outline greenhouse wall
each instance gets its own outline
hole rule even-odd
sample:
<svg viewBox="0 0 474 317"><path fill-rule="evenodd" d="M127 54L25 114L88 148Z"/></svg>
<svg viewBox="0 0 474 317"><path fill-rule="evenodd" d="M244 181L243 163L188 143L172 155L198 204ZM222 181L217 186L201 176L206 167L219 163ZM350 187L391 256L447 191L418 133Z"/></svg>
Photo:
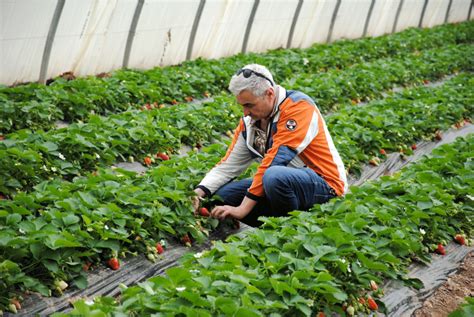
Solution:
<svg viewBox="0 0 474 317"><path fill-rule="evenodd" d="M69 71L78 76L93 75L125 67L140 69L147 69L157 66L172 65L196 58L218 58L244 52L261 52L282 47L305 48L315 43L331 42L339 39L381 35L400 31L409 27L432 27L440 24L458 22L472 19L473 0L468 0L0 0L1 27L0 44L0 83L7 85L24 82L43 81Z"/></svg>

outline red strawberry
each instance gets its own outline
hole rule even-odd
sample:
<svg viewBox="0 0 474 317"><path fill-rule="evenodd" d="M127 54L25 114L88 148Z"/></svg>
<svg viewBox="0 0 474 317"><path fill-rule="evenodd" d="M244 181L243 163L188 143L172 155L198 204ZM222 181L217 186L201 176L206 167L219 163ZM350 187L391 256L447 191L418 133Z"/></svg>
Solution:
<svg viewBox="0 0 474 317"><path fill-rule="evenodd" d="M381 155L386 155L386 151L384 149L380 149L380 151L379 151Z"/></svg>
<svg viewBox="0 0 474 317"><path fill-rule="evenodd" d="M416 150L417 149L417 145L416 144L412 144L411 147L412 150Z"/></svg>
<svg viewBox="0 0 474 317"><path fill-rule="evenodd" d="M120 268L120 264L118 259L116 258L112 258L107 261L108 266L113 270L118 270Z"/></svg>
<svg viewBox="0 0 474 317"><path fill-rule="evenodd" d="M83 269L84 271L88 271L90 268L92 264L91 262L87 262L83 264Z"/></svg>
<svg viewBox="0 0 474 317"><path fill-rule="evenodd" d="M162 254L164 251L163 246L159 243L156 244L156 249L158 253L158 254Z"/></svg>
<svg viewBox="0 0 474 317"><path fill-rule="evenodd" d="M428 84L430 81L426 79L424 79L423 82L424 84Z"/></svg>
<svg viewBox="0 0 474 317"><path fill-rule="evenodd" d="M370 282L371 289L374 291L376 291L378 288L378 286L376 282L372 280Z"/></svg>
<svg viewBox="0 0 474 317"><path fill-rule="evenodd" d="M434 251L437 253L441 255L445 255L446 253L444 246L440 243L439 243L436 250Z"/></svg>
<svg viewBox="0 0 474 317"><path fill-rule="evenodd" d="M0 135L0 141L4 140L5 139L4 135Z"/></svg>
<svg viewBox="0 0 474 317"><path fill-rule="evenodd" d="M191 246L191 240L188 234L185 234L181 239L181 240L185 245L190 246Z"/></svg>
<svg viewBox="0 0 474 317"><path fill-rule="evenodd" d="M165 153L161 152L159 153L158 154L157 152L156 157L159 158L163 160L169 160L169 156Z"/></svg>
<svg viewBox="0 0 474 317"><path fill-rule="evenodd" d="M145 107L147 110L151 110L152 108L152 106L151 105L147 103L146 105L145 103Z"/></svg>
<svg viewBox="0 0 474 317"><path fill-rule="evenodd" d="M210 214L207 208L203 207L199 209L199 212L201 216L205 217L209 217Z"/></svg>
<svg viewBox="0 0 474 317"><path fill-rule="evenodd" d="M435 132L435 139L439 141L442 140L442 136L440 131L439 130Z"/></svg>
<svg viewBox="0 0 474 317"><path fill-rule="evenodd" d="M368 297L367 304L369 308L369 309L373 310L377 310L378 308L378 306L374 299L372 297Z"/></svg>
<svg viewBox="0 0 474 317"><path fill-rule="evenodd" d="M325 317L325 316L324 312L319 312L317 315L317 317Z"/></svg>
<svg viewBox="0 0 474 317"><path fill-rule="evenodd" d="M174 99L170 102L174 105L178 104L178 102Z"/></svg>
<svg viewBox="0 0 474 317"><path fill-rule="evenodd" d="M465 245L466 243L465 238L464 236L460 234L456 234L455 237L455 241L461 245Z"/></svg>
<svg viewBox="0 0 474 317"><path fill-rule="evenodd" d="M152 162L150 157L145 157L144 159L144 163L145 165L149 166L153 163Z"/></svg>

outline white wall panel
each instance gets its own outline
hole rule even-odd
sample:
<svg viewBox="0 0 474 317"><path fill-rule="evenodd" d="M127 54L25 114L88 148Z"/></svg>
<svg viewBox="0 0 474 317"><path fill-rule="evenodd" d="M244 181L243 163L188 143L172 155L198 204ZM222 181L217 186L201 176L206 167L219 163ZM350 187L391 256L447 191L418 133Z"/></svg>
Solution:
<svg viewBox="0 0 474 317"><path fill-rule="evenodd" d="M121 1L115 0L106 1L94 0L66 1L52 48L47 77L54 77L65 71L71 71L78 75L95 74L122 67L123 54L131 21L136 4L134 0Z"/></svg>
<svg viewBox="0 0 474 317"><path fill-rule="evenodd" d="M318 6L318 0L307 0L303 2L295 28L292 41L292 47L309 47L314 42L311 37L315 34L314 29L313 31L315 18L313 15L316 10Z"/></svg>
<svg viewBox="0 0 474 317"><path fill-rule="evenodd" d="M136 5L136 0L131 0L121 1L115 0L99 1L100 5L95 6L92 12L86 29L84 33L84 39L78 59L73 68L74 72L80 75L101 73L122 67L124 52L129 32L131 22Z"/></svg>
<svg viewBox="0 0 474 317"><path fill-rule="evenodd" d="M124 63L131 68L147 69L158 66L178 64L185 60L189 51L191 57L217 58L241 53L249 20L256 0L51 0L0 0L0 83L7 84L40 80L40 72L45 80L70 70L79 76L89 75L107 72L123 67ZM291 27L299 0L260 0L249 34L246 50L256 52L287 46ZM295 25L290 47L306 48L316 43L323 43L327 41L332 19L338 0L304 0ZM418 25L425 0L405 0L396 25L395 20L401 0L376 0L374 4L367 31L367 37L391 33L395 24L397 31ZM342 38L356 38L362 36L367 16L373 0L341 0L331 34L331 40ZM449 0L430 0L424 13L423 27L430 27L444 23ZM459 22L467 19L471 0L452 0L448 22ZM201 12L193 44L189 45L197 12ZM48 34L55 34L55 38L46 45ZM59 18L56 29L52 22L54 16Z"/></svg>
<svg viewBox="0 0 474 317"><path fill-rule="evenodd" d="M129 66L136 68L150 68L154 66L161 65L177 64L185 60L191 31L197 9L199 5L199 1L181 0L147 0L144 5L139 19L130 57Z"/></svg>
<svg viewBox="0 0 474 317"><path fill-rule="evenodd" d="M426 9L425 18L424 18L422 27L431 27L445 23L444 22L447 7L449 3L449 0L430 0Z"/></svg>
<svg viewBox="0 0 474 317"><path fill-rule="evenodd" d="M258 52L263 52L270 48L274 48L285 47L288 39L289 32L298 1L292 0L261 0L257 11L249 38L247 49L247 51Z"/></svg>
<svg viewBox="0 0 474 317"><path fill-rule="evenodd" d="M367 36L379 36L385 34L391 33L395 20L396 13L401 0L387 0L389 1L381 0L377 0L374 6L371 19L369 23L367 32Z"/></svg>
<svg viewBox="0 0 474 317"><path fill-rule="evenodd" d="M333 12L337 1L323 0L321 1L313 0L311 1L305 1L302 7L298 23L296 24L293 42L293 47L298 47L305 48L310 46L315 43L322 43L326 42L328 32L330 25Z"/></svg>
<svg viewBox="0 0 474 317"><path fill-rule="evenodd" d="M453 0L453 1L450 12L448 22L451 23L464 21L468 18L469 8L471 4L471 0Z"/></svg>
<svg viewBox="0 0 474 317"><path fill-rule="evenodd" d="M396 32L401 31L410 27L417 27L419 23L424 3L425 0L404 0L404 2L401 10L399 19L397 25Z"/></svg>
<svg viewBox="0 0 474 317"><path fill-rule="evenodd" d="M90 39L88 32L94 23L93 18L94 14L94 0L84 0L80 1L66 1L60 19L52 47L47 77L50 77L68 71L75 71L77 65L81 58L82 49Z"/></svg>
<svg viewBox="0 0 474 317"><path fill-rule="evenodd" d="M206 1L206 2L196 35L193 52L193 57L217 58L223 56L229 56L241 52L243 42L247 25L254 1L250 0L241 1L237 0L224 1L218 0Z"/></svg>
<svg viewBox="0 0 474 317"><path fill-rule="evenodd" d="M42 58L47 36L56 4L56 0L0 0L0 83L11 84L19 82L37 81L40 71Z"/></svg>
<svg viewBox="0 0 474 317"><path fill-rule="evenodd" d="M333 40L345 38L349 39L358 38L363 35L364 25L370 6L372 0L343 0L338 11L333 31L332 38Z"/></svg>

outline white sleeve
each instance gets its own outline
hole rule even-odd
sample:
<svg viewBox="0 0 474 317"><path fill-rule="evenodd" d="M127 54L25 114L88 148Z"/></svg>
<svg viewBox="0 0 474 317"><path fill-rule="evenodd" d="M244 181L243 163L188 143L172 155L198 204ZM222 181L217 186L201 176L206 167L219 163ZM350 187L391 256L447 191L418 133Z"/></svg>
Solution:
<svg viewBox="0 0 474 317"><path fill-rule="evenodd" d="M197 187L204 187L204 192L207 188L207 194L213 194L222 186L234 178L238 177L248 166L252 163L253 159L246 145L246 142L241 132L236 142L232 144L224 158L212 169L211 169Z"/></svg>

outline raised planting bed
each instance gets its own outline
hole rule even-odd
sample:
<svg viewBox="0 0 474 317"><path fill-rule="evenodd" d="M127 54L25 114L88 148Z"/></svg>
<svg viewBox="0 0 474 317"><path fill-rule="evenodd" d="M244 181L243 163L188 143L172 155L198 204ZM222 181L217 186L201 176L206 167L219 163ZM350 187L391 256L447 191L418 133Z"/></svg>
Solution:
<svg viewBox="0 0 474 317"><path fill-rule="evenodd" d="M56 311L70 310L70 303L80 298L89 299L99 295L116 296L120 292L119 284L129 285L137 283L153 275L163 274L164 270L172 266L177 265L177 261L180 257L188 252L197 252L209 247L209 242L200 245L196 245L189 249L171 241L170 245L155 263L148 261L144 255L121 260L121 269L117 273L101 266L95 268L88 276L89 287L83 290L72 289L67 291L61 298L43 298L36 295L26 297L23 308L20 312L21 317L35 314L48 315ZM443 263L451 263L450 266L439 266L439 258L430 265L442 273L437 275L436 283L425 283L425 289L421 297L417 291L399 290L400 286L394 288L392 281L383 286L386 296L381 300L387 304L388 315L395 316L397 311L408 308L413 309L417 307L417 303L435 289L439 282L447 278L446 272L450 274L469 249L451 245L448 249L448 254ZM442 141L429 142L425 141L418 143L418 148L411 156L403 157L396 153L389 154L386 160L378 166L367 165L364 169L360 179L350 179L351 184L360 183L377 178L382 175L394 173L399 169L431 152L431 150L439 146L453 141L456 137L465 136L474 132L474 126L467 125L459 129L451 129L444 134ZM223 239L229 234L237 232L229 226L223 226L211 234L210 240ZM421 265L415 266L410 267L410 277L415 271L424 283L429 276L424 274L426 267ZM239 232L246 232L249 228L243 225ZM405 296L397 296L401 294Z"/></svg>
<svg viewBox="0 0 474 317"><path fill-rule="evenodd" d="M111 257L128 252L144 253L160 239L180 239L186 234L199 241L205 240L206 232L217 224L209 219L196 218L192 215L189 197L193 187L203 175L225 152L225 145L216 144L190 156L164 161L143 176L121 170L104 169L69 182L58 180L49 181L36 186L34 192L17 194L10 200L0 200L2 228L0 235L1 249L6 259L14 263L8 271L14 272L3 289L6 294L27 289L36 290L47 296L57 280L65 280L80 287L85 287L85 274L81 267L88 262L103 262ZM466 111L463 104L472 92L468 83L472 81L468 75L463 75L433 90L427 88L405 91L390 99L361 107L351 106L328 117L328 123L344 159L354 158L352 162L361 165L368 162L372 155L382 159L393 150L398 152L400 146L407 154L411 153L410 144L424 137L433 139L435 130L459 122ZM361 116L367 116L362 110L370 110L372 120L357 120ZM382 145L386 150L385 154L378 153ZM449 107L444 104L446 99L451 101ZM409 102L415 96L418 102ZM425 113L428 106L432 113ZM387 118L391 124L383 124Z"/></svg>
<svg viewBox="0 0 474 317"><path fill-rule="evenodd" d="M472 236L472 201L466 195L472 187L472 153L474 149L474 135L433 150L432 157L425 158L392 176L384 176L380 180L351 187L351 192L343 199L335 199L324 205L316 206L309 212L295 212L288 218L267 218L263 227L252 231L243 237L234 236L226 242L216 242L211 250L183 257L182 266L166 270L166 276L157 276L130 288L123 287L120 298L101 297L88 301L79 300L70 315L105 314L120 314L149 315L153 313L210 316L223 315L266 316L270 315L309 316L323 312L327 315L334 313L343 315L350 310L364 314L370 313L369 307L390 313L382 300L382 290L375 285L387 280L399 280L417 289L422 286L419 279L406 276L411 263L428 263L441 240L452 240L454 235L463 232ZM454 249L447 247L448 254ZM361 301L371 304L359 305Z"/></svg>

